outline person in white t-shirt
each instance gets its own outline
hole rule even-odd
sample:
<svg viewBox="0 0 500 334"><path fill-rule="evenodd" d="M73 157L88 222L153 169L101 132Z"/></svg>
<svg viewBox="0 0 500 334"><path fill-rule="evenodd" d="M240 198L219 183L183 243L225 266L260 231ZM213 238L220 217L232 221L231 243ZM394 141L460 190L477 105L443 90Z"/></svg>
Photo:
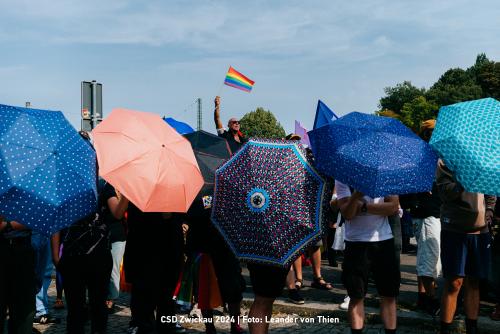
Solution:
<svg viewBox="0 0 500 334"><path fill-rule="evenodd" d="M348 312L351 324L351 333L362 333L364 322L364 300L367 290L369 273L372 273L379 294L381 298L381 315L385 328L385 333L396 333L396 298L399 294L400 274L398 263L395 255L393 235L388 220L388 216L398 213L399 205L398 196L390 196L383 198L372 198L354 190L351 192L350 187L336 180L335 185L339 206L342 214L346 220L345 225L345 246L342 279L344 285L350 298Z"/></svg>

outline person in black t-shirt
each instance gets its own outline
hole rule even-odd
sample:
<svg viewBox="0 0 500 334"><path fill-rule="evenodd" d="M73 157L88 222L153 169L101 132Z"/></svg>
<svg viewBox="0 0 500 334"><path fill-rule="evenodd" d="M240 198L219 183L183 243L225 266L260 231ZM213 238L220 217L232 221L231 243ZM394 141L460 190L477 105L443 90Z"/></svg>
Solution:
<svg viewBox="0 0 500 334"><path fill-rule="evenodd" d="M189 227L186 240L186 253L190 258L199 253L205 253L210 255L216 275L219 288L223 302L227 303L229 314L232 320L230 327L230 334L238 334L243 333L240 324L241 302L243 298L242 294L246 286L239 261L230 249L223 237L217 230L210 220L211 206L211 200L207 206L201 198L196 198L186 216ZM217 333L213 320L213 309L201 309L203 318L212 320L213 321L204 323L206 328L205 333L210 334ZM213 188L204 192L208 194L213 192Z"/></svg>
<svg viewBox="0 0 500 334"><path fill-rule="evenodd" d="M113 264L110 281L109 283L108 296L106 304L109 312L113 314L114 308L114 300L119 297L120 273L120 269L125 249L126 239L126 233L123 218L122 210L124 211L128 206L128 200L119 194L107 181L103 186L103 195L112 206L120 206L119 210L114 210L119 216L115 216L109 209L104 213L103 218L109 230L109 239L111 246L111 251Z"/></svg>
<svg viewBox="0 0 500 334"><path fill-rule="evenodd" d="M128 200L124 198L117 200L114 189L99 192L98 207L96 212L77 222L52 236L52 254L54 263L61 274L67 303L67 333L84 333L84 328L86 316L86 290L88 290L92 333L106 333L108 314L106 303L112 266L112 259L109 242L109 230L103 217L110 214L118 218L123 216L128 204ZM59 259L59 250L61 242L65 250Z"/></svg>
<svg viewBox="0 0 500 334"><path fill-rule="evenodd" d="M214 119L218 136L222 137L226 139L229 145L232 154L235 154L247 141L243 134L240 130L240 123L238 119L233 117L229 119L228 124L228 129L226 130L223 126L220 120L220 97L216 95L215 101Z"/></svg>

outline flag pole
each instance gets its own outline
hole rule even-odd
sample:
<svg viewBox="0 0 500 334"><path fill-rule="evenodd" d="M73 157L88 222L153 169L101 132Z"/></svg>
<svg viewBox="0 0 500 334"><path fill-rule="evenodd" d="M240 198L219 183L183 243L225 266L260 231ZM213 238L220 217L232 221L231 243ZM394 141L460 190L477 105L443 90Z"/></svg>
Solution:
<svg viewBox="0 0 500 334"><path fill-rule="evenodd" d="M216 96L221 96L221 94L224 84L224 82L222 82L218 90L218 94L217 92Z"/></svg>

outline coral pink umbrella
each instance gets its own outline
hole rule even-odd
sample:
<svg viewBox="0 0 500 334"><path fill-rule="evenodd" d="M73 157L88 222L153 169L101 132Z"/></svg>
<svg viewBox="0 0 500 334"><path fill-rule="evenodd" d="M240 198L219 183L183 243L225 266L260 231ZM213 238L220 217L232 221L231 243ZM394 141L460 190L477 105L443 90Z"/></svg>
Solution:
<svg viewBox="0 0 500 334"><path fill-rule="evenodd" d="M121 109L114 109L110 115L92 131L99 167L99 174L138 207L142 212L186 212L202 187L204 182L190 143L162 120L160 116L152 113Z"/></svg>

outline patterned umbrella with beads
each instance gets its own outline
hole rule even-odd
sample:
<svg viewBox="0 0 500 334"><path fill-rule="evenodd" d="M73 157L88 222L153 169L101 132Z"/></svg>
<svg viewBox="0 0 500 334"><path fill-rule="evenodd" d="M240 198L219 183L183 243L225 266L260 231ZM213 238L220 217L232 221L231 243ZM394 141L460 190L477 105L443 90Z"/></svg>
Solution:
<svg viewBox="0 0 500 334"><path fill-rule="evenodd" d="M302 146L297 141L273 141L252 139L236 154L216 171L216 180L214 204L212 215L212 221L226 240L229 246L240 260L284 267L288 266L310 245L321 238L321 224L323 220L325 201L328 201L324 179L320 176L307 160Z"/></svg>

